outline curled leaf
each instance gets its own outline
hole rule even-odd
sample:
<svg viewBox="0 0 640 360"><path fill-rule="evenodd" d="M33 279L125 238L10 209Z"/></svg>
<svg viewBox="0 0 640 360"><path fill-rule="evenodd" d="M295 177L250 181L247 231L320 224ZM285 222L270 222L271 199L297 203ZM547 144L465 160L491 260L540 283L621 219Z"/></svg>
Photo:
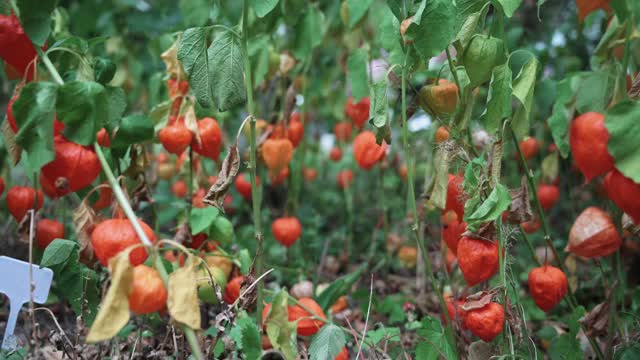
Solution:
<svg viewBox="0 0 640 360"><path fill-rule="evenodd" d="M461 308L465 311L469 311L474 309L478 309L482 308L491 302L493 297L494 293L490 291L481 291L474 294L468 296L465 301Z"/></svg>
<svg viewBox="0 0 640 360"><path fill-rule="evenodd" d="M91 234L95 226L95 224L99 222L99 219L93 208L89 205L86 197L74 211L72 217L73 225L76 233L79 246L80 260L83 263L89 265L94 263L96 259L91 241Z"/></svg>
<svg viewBox="0 0 640 360"><path fill-rule="evenodd" d="M129 306L128 297L133 280L133 268L130 263L129 258L130 249L112 258L109 262L109 271L111 275L111 284L109 288L87 337L86 342L91 343L107 340L115 336L127 323L129 319Z"/></svg>
<svg viewBox="0 0 640 360"><path fill-rule="evenodd" d="M204 203L218 208L224 211L224 207L223 204L225 196L238 173L240 162L240 155L236 142L229 149L228 153L224 160L216 181L211 187L206 195L203 199Z"/></svg>
<svg viewBox="0 0 640 360"><path fill-rule="evenodd" d="M171 75L180 79L186 79L186 75L181 63L178 60L178 47L180 39L177 39L170 47L161 54L161 59L165 64L167 72Z"/></svg>
<svg viewBox="0 0 640 360"><path fill-rule="evenodd" d="M200 311L198 299L197 280L196 265L194 259L188 259L185 265L172 273L169 278L168 285L168 297L167 306L172 319L193 329L200 329L201 323Z"/></svg>
<svg viewBox="0 0 640 360"><path fill-rule="evenodd" d="M511 191L512 202L509 209L507 221L512 224L520 224L532 220L533 215L530 203L527 184L525 175L521 179L521 186L513 191Z"/></svg>
<svg viewBox="0 0 640 360"><path fill-rule="evenodd" d="M185 122L185 126L190 130L199 146L203 145L199 134L197 117L195 113L194 104L190 104L187 108L184 115Z"/></svg>

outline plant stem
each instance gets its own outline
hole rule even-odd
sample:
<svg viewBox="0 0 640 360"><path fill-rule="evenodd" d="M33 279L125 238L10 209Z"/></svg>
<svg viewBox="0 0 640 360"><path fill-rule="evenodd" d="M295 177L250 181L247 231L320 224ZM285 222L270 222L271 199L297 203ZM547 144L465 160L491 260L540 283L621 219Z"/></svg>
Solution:
<svg viewBox="0 0 640 360"><path fill-rule="evenodd" d="M447 59L449 67L455 82L458 88L458 97L460 100L462 95L461 91L461 88L459 80L454 66L453 65L452 59L449 48L447 45L446 51Z"/></svg>
<svg viewBox="0 0 640 360"><path fill-rule="evenodd" d="M250 174L252 193L253 218L254 226L254 234L257 242L255 266L255 275L260 276L263 271L263 256L262 252L263 242L263 236L261 230L261 214L260 210L261 198L261 194L258 189L257 182L256 137L256 124L252 82L250 61L248 55L248 8L249 10L248 0L243 0L242 30L242 37L243 59L245 84L247 91L247 107L250 118ZM262 331L262 316L263 282L259 282L257 286L257 310L256 321L259 329Z"/></svg>
<svg viewBox="0 0 640 360"><path fill-rule="evenodd" d="M347 257L350 258L352 254L353 240L353 199L349 183L343 188L343 192L345 197L345 202L347 213L347 234L346 249Z"/></svg>
<svg viewBox="0 0 640 360"><path fill-rule="evenodd" d="M457 359L457 353L456 340L453 331L452 325L440 287L438 280L436 278L431 265L420 228L420 222L418 215L416 202L413 175L413 163L411 149L408 138L408 128L406 112L407 107L406 94L407 66L407 61L409 53L407 51L402 69L401 86L401 105L402 127L402 135L403 143L407 165L407 174L408 196L409 205L413 218L413 231L425 264L432 285L438 297L441 306L442 312L446 319L446 327L445 331Z"/></svg>
<svg viewBox="0 0 640 360"><path fill-rule="evenodd" d="M535 250L530 240L526 234L522 226L522 225L519 226L520 230L520 234L525 241L531 253L532 259L539 265L543 265L537 256L535 252Z"/></svg>
<svg viewBox="0 0 640 360"><path fill-rule="evenodd" d="M536 209L543 226L544 238L547 245L552 251L556 260L564 273L569 274L568 270L564 263L564 259L560 257L551 240L549 227L547 223L545 215L538 197L534 180L533 175L528 166L521 149L515 132L510 124L507 125L511 134L521 162L527 178L529 186L532 189L528 192L532 195L533 200L536 205ZM577 302L574 297L571 284L568 284L567 302L572 310L575 310L577 306ZM594 339L590 336L586 336L598 359L604 359L604 355ZM584 325L580 326L584 329Z"/></svg>

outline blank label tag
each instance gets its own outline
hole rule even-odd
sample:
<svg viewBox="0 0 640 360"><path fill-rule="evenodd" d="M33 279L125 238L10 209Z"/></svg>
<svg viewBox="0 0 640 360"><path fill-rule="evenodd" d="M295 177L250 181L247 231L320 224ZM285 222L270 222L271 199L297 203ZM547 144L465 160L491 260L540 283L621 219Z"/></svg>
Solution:
<svg viewBox="0 0 640 360"><path fill-rule="evenodd" d="M9 298L10 304L10 312L5 330L2 344L2 348L8 350L16 349L17 343L14 336L14 332L20 310L25 303L29 302L31 296L30 291L30 284L29 263L5 256L0 256L0 292L5 294ZM46 268L41 268L37 265L31 265L32 274L32 278L34 286L33 295L34 302L40 304L45 302L48 296L53 276L53 270Z"/></svg>

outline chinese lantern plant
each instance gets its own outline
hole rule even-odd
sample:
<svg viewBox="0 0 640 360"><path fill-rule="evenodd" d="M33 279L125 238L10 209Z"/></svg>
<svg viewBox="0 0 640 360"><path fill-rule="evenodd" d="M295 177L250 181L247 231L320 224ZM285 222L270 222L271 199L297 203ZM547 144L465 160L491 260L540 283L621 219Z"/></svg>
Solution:
<svg viewBox="0 0 640 360"><path fill-rule="evenodd" d="M569 240L565 250L582 257L591 258L605 257L615 252L622 244L622 240L613 222L608 214L598 207L593 206L585 209L576 219L569 233Z"/></svg>
<svg viewBox="0 0 640 360"><path fill-rule="evenodd" d="M387 145L383 139L381 146L376 143L376 137L374 133L369 131L364 131L357 135L353 143L353 153L357 164L362 168L366 170L370 169L385 156Z"/></svg>
<svg viewBox="0 0 640 360"><path fill-rule="evenodd" d="M567 293L568 285L567 278L563 271L555 267L546 265L532 269L529 273L528 280L529 290L534 301L539 308L546 312L550 311L554 307L558 304Z"/></svg>
<svg viewBox="0 0 640 360"><path fill-rule="evenodd" d="M277 241L283 245L288 248L292 246L300 237L302 233L302 226L300 222L297 217L282 217L275 220L272 224L272 231L274 236Z"/></svg>
<svg viewBox="0 0 640 360"><path fill-rule="evenodd" d="M96 256L103 266L107 266L110 259L122 251L133 245L142 244L131 223L128 219L116 218L99 222L91 234L91 242ZM129 257L132 265L136 266L141 264L147 259L148 255L146 249L141 246L131 251ZM148 239L152 242L156 242L156 236L152 229L144 222L138 219L138 222Z"/></svg>
<svg viewBox="0 0 640 360"><path fill-rule="evenodd" d="M43 204L43 193L39 190L37 191L30 187L18 186L14 186L7 191L6 201L9 212L17 222L21 221L27 213L29 209L39 210Z"/></svg>
<svg viewBox="0 0 640 360"><path fill-rule="evenodd" d="M129 294L129 307L135 314L140 315L159 311L163 309L166 305L168 294L163 282L157 270L145 265L138 265L134 268L133 275L133 280L131 290Z"/></svg>
<svg viewBox="0 0 640 360"><path fill-rule="evenodd" d="M319 319L327 320L324 312L317 302L311 298L302 298L297 301L300 303L289 307L288 312L288 320L291 322L297 322L297 334L301 336L311 336L317 333L321 327L325 325L325 322Z"/></svg>
<svg viewBox="0 0 640 360"><path fill-rule="evenodd" d="M170 153L179 155L183 153L186 148L191 144L193 137L193 133L184 125L184 118L177 118L174 116L170 116L169 121L165 127L160 130L158 137L164 148Z"/></svg>

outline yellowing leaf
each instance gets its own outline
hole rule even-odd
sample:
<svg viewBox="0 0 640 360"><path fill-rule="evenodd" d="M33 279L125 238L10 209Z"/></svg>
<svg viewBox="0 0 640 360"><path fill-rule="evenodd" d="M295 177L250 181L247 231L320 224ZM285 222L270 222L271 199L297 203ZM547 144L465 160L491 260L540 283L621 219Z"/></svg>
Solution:
<svg viewBox="0 0 640 360"><path fill-rule="evenodd" d="M115 336L127 323L129 319L129 306L128 297L133 279L133 268L130 263L129 258L130 251L123 251L117 256L113 258L109 261L109 270L111 274L111 285L103 301L95 321L92 326L87 337L86 342L91 343L107 340Z"/></svg>
<svg viewBox="0 0 640 360"><path fill-rule="evenodd" d="M288 294L286 290L281 290L274 298L271 308L267 317L267 334L271 343L275 349L280 350L286 359L296 359L298 355L296 344L296 330L297 326L295 322L288 322Z"/></svg>
<svg viewBox="0 0 640 360"><path fill-rule="evenodd" d="M200 329L201 323L200 311L198 299L196 266L193 259L189 259L184 267L180 268L172 273L169 278L168 285L168 300L167 304L170 315L176 321L193 329Z"/></svg>
<svg viewBox="0 0 640 360"><path fill-rule="evenodd" d="M178 79L182 80L186 79L186 75L181 63L179 62L177 57L178 49L178 40L172 44L173 45L160 55L166 67L168 73L174 77L174 76Z"/></svg>

